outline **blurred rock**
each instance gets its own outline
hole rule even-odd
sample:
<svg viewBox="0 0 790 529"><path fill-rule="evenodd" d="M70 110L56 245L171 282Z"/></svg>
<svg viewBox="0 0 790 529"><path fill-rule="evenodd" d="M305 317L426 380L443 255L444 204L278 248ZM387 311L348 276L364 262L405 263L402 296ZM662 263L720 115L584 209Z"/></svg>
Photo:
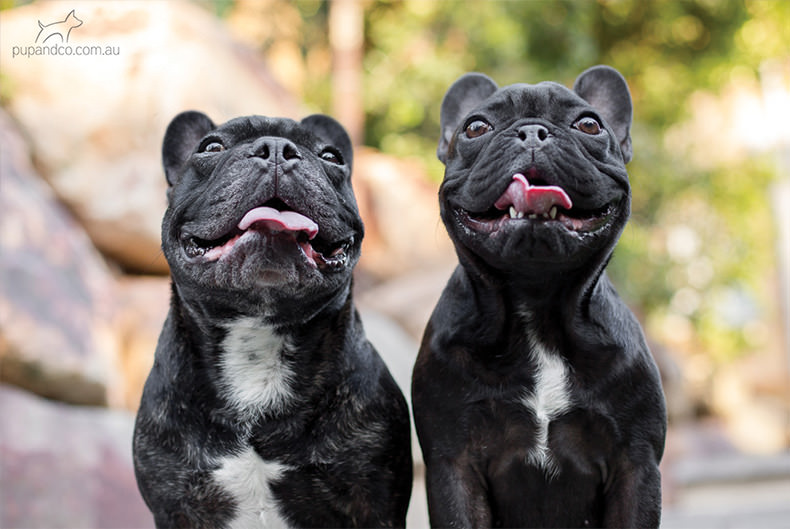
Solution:
<svg viewBox="0 0 790 529"><path fill-rule="evenodd" d="M449 265L456 262L455 252L440 218L437 192L438 186L429 183L427 176L416 163L391 157L363 147L355 155L353 182L366 231L360 264L362 268L384 278Z"/></svg>
<svg viewBox="0 0 790 529"><path fill-rule="evenodd" d="M694 396L685 377L681 366L676 359L681 354L671 352L668 348L659 342L648 339L648 344L659 369L667 408L668 420L672 422L690 421L694 419L703 406Z"/></svg>
<svg viewBox="0 0 790 529"><path fill-rule="evenodd" d="M166 274L168 268L160 249L160 222L166 205L164 176L160 164L161 141L167 124L178 112L188 109L200 109L218 123L240 115L261 114L299 118L308 113L273 79L266 64L251 49L233 41L220 21L193 3L150 0L106 3L76 1L67 5L83 23L69 34L69 46L94 46L118 51L117 55L13 57L3 63L5 84L10 95L7 107L30 139L33 155L45 179L82 224L99 249L129 271ZM455 256L439 218L435 184L429 184L419 165L390 157L362 148L356 154L354 181L367 230L361 267L381 279L430 266ZM34 45L40 22L63 20L64 4L41 2L0 12L2 49Z"/></svg>
<svg viewBox="0 0 790 529"><path fill-rule="evenodd" d="M11 96L7 107L29 136L36 162L57 193L81 221L99 248L131 270L163 273L168 269L160 251L160 222L166 205L164 176L160 166L161 141L167 124L178 112L189 109L203 110L218 123L239 115L256 114L299 116L299 105L269 76L267 68L251 51L235 42L216 18L192 2L148 1L118 2L41 2L0 12L0 46L6 54L13 46L34 46L39 29L38 22L62 21L71 8L83 23L69 32L69 47L97 46L102 50L119 50L112 55L4 57L3 72Z"/></svg>
<svg viewBox="0 0 790 529"><path fill-rule="evenodd" d="M758 455L739 451L727 431L729 427L719 419L671 425L667 440L667 450L661 465L664 507L661 526L668 529L680 528L769 527L786 527L790 509L790 454L786 450L768 455Z"/></svg>
<svg viewBox="0 0 790 529"><path fill-rule="evenodd" d="M114 278L82 229L56 201L50 190L36 174L30 164L24 144L5 113L0 112L0 172L2 176L0 239L0 272L2 287L0 291L0 378L45 396L79 404L117 404L121 385L118 368L118 343L114 334Z"/></svg>
<svg viewBox="0 0 790 529"><path fill-rule="evenodd" d="M368 340L376 348L402 392L411 410L411 378L413 366L418 352L418 342L411 337L396 323L392 319L364 304L358 304L360 314ZM423 497L419 496L420 488L424 489L423 482L424 464L421 450L414 426L412 421L411 432L412 456L415 468L415 474L414 478L415 486L407 519L407 525L414 527L427 527L427 507L423 489Z"/></svg>
<svg viewBox="0 0 790 529"><path fill-rule="evenodd" d="M121 366L124 383L123 405L127 410L136 411L139 405L143 386L151 368L158 339L169 308L170 290L170 279L165 277L147 277L127 276L120 279L118 292L119 318L118 332L121 343Z"/></svg>
<svg viewBox="0 0 790 529"><path fill-rule="evenodd" d="M0 526L7 528L138 528L153 527L153 520L138 492L133 472L131 452L133 417L127 412L72 406L47 401L17 389L0 386L0 474L4 483L0 497Z"/></svg>
<svg viewBox="0 0 790 529"><path fill-rule="evenodd" d="M405 274L358 293L357 299L360 304L371 308L391 318L400 324L415 341L421 341L424 330L430 316L456 264L455 262L429 269L417 270L409 274Z"/></svg>
<svg viewBox="0 0 790 529"><path fill-rule="evenodd" d="M711 402L714 413L725 420L728 433L741 450L752 453L770 454L787 449L790 444L790 402L788 398L787 361L786 351L776 348L776 350L765 349L757 353L740 358L727 365L720 366L711 384Z"/></svg>
<svg viewBox="0 0 790 529"><path fill-rule="evenodd" d="M410 402L411 382L411 376L418 349L418 343L390 318L367 305L357 303L367 337L383 359L407 400Z"/></svg>
<svg viewBox="0 0 790 529"><path fill-rule="evenodd" d="M356 303L357 305L367 338L385 362L390 372L402 391L408 402L410 402L412 369L417 355L418 343L410 336L395 322L389 317L365 304Z"/></svg>

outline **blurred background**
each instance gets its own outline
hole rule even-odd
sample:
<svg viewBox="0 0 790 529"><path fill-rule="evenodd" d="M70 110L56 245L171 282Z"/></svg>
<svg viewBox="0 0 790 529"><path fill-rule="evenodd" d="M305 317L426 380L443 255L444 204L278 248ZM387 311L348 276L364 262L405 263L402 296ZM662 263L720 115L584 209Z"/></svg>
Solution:
<svg viewBox="0 0 790 529"><path fill-rule="evenodd" d="M355 278L356 295L370 339L387 360L406 393L421 331L456 260L439 218L436 193L444 168L435 157L441 97L452 82L466 71L483 71L502 85L554 80L570 86L581 71L599 62L614 66L627 78L634 102L634 160L628 165L633 195L633 214L608 269L620 293L641 320L662 373L671 416L664 467L665 527L787 527L790 495L790 2L766 0L437 1L136 0L0 2L0 382L0 527L150 527L153 523L135 488L130 452L133 417L168 304L169 282L158 236L167 187L159 163L161 139L170 119L184 109L201 109L219 123L238 115L259 114L300 118L315 111L333 115L346 126L357 144L353 179L367 232ZM426 525L419 460L410 525Z"/></svg>

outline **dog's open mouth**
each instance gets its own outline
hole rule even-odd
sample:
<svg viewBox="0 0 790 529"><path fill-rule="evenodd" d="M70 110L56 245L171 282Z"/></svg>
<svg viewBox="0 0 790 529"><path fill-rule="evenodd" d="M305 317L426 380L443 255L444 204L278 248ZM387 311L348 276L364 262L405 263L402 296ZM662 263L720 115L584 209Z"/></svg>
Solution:
<svg viewBox="0 0 790 529"><path fill-rule="evenodd" d="M459 212L464 222L477 231L492 234L512 222L525 221L536 222L557 223L570 231L580 233L589 233L597 230L606 224L614 209L613 203L595 210L585 210L574 207L571 199L563 189L557 186L545 185L539 180L528 181L522 173L516 173L507 189L487 211L477 213L463 210Z"/></svg>
<svg viewBox="0 0 790 529"><path fill-rule="evenodd" d="M188 258L207 262L217 261L230 254L236 245L245 239L259 233L264 233L268 236L290 237L300 249L309 264L319 269L339 269L345 266L348 260L348 250L353 243L353 237L343 241L331 243L319 237L319 227L313 220L300 213L290 209L280 201L275 200L250 210L245 214L234 228L221 237L209 240L194 236L186 237L184 244L184 250Z"/></svg>

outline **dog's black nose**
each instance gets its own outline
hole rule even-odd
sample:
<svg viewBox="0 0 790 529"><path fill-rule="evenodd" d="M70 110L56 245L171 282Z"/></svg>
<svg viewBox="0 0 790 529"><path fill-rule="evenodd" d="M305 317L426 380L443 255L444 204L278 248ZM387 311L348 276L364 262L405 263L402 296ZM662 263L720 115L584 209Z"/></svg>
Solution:
<svg viewBox="0 0 790 529"><path fill-rule="evenodd" d="M549 132L547 128L538 124L527 124L529 125L524 125L518 128L518 136L522 142L529 144L536 145L541 143L547 139L549 135Z"/></svg>
<svg viewBox="0 0 790 529"><path fill-rule="evenodd" d="M275 137L264 137L256 140L253 144L251 155L268 161L269 160L280 163L292 160L298 160L302 158L298 148L294 143L286 139Z"/></svg>

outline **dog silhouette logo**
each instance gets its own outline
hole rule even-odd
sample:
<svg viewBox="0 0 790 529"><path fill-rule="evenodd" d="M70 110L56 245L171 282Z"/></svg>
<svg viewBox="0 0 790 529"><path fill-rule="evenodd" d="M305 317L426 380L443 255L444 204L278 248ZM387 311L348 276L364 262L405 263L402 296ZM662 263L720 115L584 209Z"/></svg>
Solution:
<svg viewBox="0 0 790 529"><path fill-rule="evenodd" d="M82 25L83 21L78 18L75 14L75 10L71 10L64 20L44 25L41 21L37 21L40 29L35 41L37 43L44 43L53 38L59 38L61 42L68 43L72 29L76 28Z"/></svg>

